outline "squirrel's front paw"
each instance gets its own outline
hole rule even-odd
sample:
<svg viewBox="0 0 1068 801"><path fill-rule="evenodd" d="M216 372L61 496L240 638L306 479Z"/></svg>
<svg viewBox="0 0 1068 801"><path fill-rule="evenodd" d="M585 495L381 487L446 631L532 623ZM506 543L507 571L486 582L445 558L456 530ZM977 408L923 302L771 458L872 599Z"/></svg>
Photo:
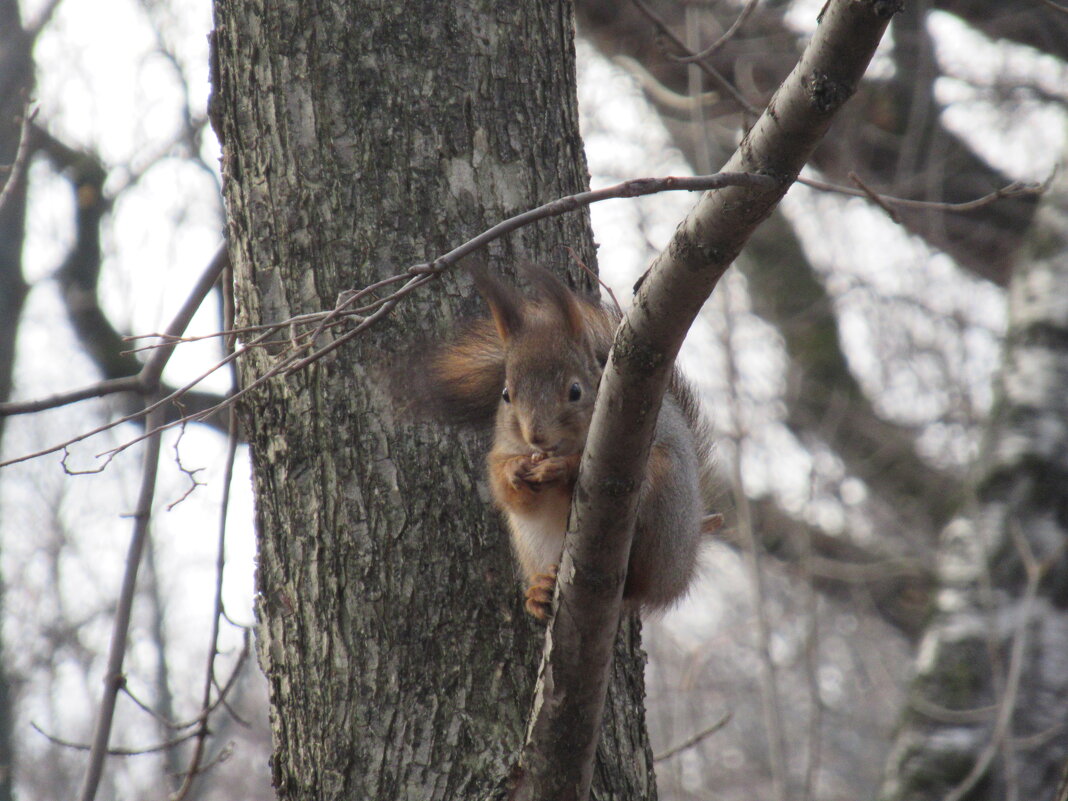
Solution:
<svg viewBox="0 0 1068 801"><path fill-rule="evenodd" d="M530 456L523 456L516 458L510 466L509 480L514 489L520 489L525 488L536 492L546 485L557 481L566 469L561 459L555 457L536 459Z"/></svg>
<svg viewBox="0 0 1068 801"><path fill-rule="evenodd" d="M546 573L535 575L531 584L526 591L525 600L525 608L529 614L542 621L547 621L551 615L552 603L558 569L558 565L551 565Z"/></svg>
<svg viewBox="0 0 1068 801"><path fill-rule="evenodd" d="M529 456L523 456L512 459L508 466L507 475L508 480L512 487L517 490L526 488L536 490L537 481L533 478L533 471L536 465Z"/></svg>
<svg viewBox="0 0 1068 801"><path fill-rule="evenodd" d="M539 460L533 461L529 469L529 476L528 481L540 484L546 484L556 482L566 475L568 468L568 462L565 457L543 457Z"/></svg>

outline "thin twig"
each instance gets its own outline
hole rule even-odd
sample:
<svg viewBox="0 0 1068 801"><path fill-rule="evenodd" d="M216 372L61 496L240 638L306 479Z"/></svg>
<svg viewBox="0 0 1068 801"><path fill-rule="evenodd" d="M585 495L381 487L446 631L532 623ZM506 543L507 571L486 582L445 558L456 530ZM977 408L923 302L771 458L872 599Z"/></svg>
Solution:
<svg viewBox="0 0 1068 801"><path fill-rule="evenodd" d="M610 298L617 313L622 317L623 309L613 290L601 277L598 273L593 270L583 261L571 246L563 245L573 262L578 266L607 293Z"/></svg>
<svg viewBox="0 0 1068 801"><path fill-rule="evenodd" d="M754 11L759 0L749 0L724 34L706 48L698 52L685 56L677 56L666 54L667 59L681 63L692 63L712 56L717 52L734 37L748 18Z"/></svg>
<svg viewBox="0 0 1068 801"><path fill-rule="evenodd" d="M1061 13L1068 14L1068 7L1062 5L1058 3L1053 0L1041 0L1043 4Z"/></svg>
<svg viewBox="0 0 1068 801"><path fill-rule="evenodd" d="M0 404L0 417L34 413L71 404L84 400L124 392L138 392L141 385L137 375L113 379L108 379L80 389L53 395L46 398L27 401L17 401Z"/></svg>
<svg viewBox="0 0 1068 801"><path fill-rule="evenodd" d="M1003 199L1039 196L1044 194L1053 178L1053 174L1041 183L1016 181L974 200L955 203L909 199L872 192L866 189L855 189L805 177L798 177L797 182L819 191L832 192L857 197L865 197L877 202L882 207L890 206L926 210L935 210L958 213L964 213L976 210Z"/></svg>
<svg viewBox="0 0 1068 801"><path fill-rule="evenodd" d="M166 506L167 512L171 511L193 493L197 487L205 486L205 483L197 479L196 474L203 471L205 468L196 468L190 469L185 467L181 459L180 448L181 442L184 437L187 427L183 424L180 428L180 432L173 445L175 463L180 471L188 477L190 483L186 491L176 500Z"/></svg>
<svg viewBox="0 0 1068 801"><path fill-rule="evenodd" d="M186 300L164 332L165 336L173 339L181 336L212 288L218 281L220 275L229 264L228 249L224 243L218 250L194 286ZM145 364L140 375L142 381L150 391L155 389L164 368L177 344L173 342L159 349Z"/></svg>
<svg viewBox="0 0 1068 801"><path fill-rule="evenodd" d="M728 711L715 723L703 730L695 734L678 744L669 748L661 753L654 755L653 760L655 764L671 758L684 751L697 745L709 736L725 727L730 721L732 717L732 713Z"/></svg>
<svg viewBox="0 0 1068 801"><path fill-rule="evenodd" d="M321 324L325 319L340 322L342 317L354 311L343 308L377 289L408 279L404 285L387 297L378 299L355 311L373 313L361 319L356 327L326 346L299 361L291 353L285 364L276 366L265 378L303 368L326 355L387 315L403 297L431 280L439 273L471 253L506 234L539 220L564 214L603 200L636 197L667 191L702 191L734 186L771 188L776 181L771 177L744 173L721 173L713 175L686 177L638 178L600 189L563 197L505 220L430 263L421 263L408 268L404 273L387 278L353 293L347 293L336 309L296 317L276 323L241 330L263 332L250 343L244 343L239 352L264 344L275 333L296 323ZM36 401L0 404L0 416L34 412L120 391L145 391L146 379L157 379L185 328L176 324L195 310L194 299L199 296L201 302L227 261L224 248L215 258L171 326L166 329L159 350L163 352L158 359L150 359L137 377L96 384L90 387ZM138 412L55 446L0 463L0 467L53 453L84 439L143 416L145 412ZM230 362L234 356L228 356L192 383L165 398L163 402L179 397L209 375ZM182 419L199 420L208 417L233 403L236 395L200 413ZM223 331L214 336L229 336L235 331Z"/></svg>
<svg viewBox="0 0 1068 801"><path fill-rule="evenodd" d="M822 734L823 704L819 678L819 605L811 563L813 556L813 546L811 532L807 527L801 527L799 535L801 542L801 568L807 579L805 589L805 612L808 630L805 637L804 652L804 671L811 701L811 711L807 736L806 760L803 787L799 801L810 801L813 797L818 798L817 788L822 750Z"/></svg>
<svg viewBox="0 0 1068 801"><path fill-rule="evenodd" d="M217 252L194 286L183 305L161 335L165 340L136 375L102 381L87 387L33 401L13 402L0 404L0 417L37 412L96 397L101 397L120 392L138 392L146 394L156 391L163 370L186 327L229 261L225 245ZM139 415L122 420L136 419Z"/></svg>
<svg viewBox="0 0 1068 801"><path fill-rule="evenodd" d="M84 440L122 424L143 418L147 413L155 410L181 397L210 375L235 359L245 351L269 336L269 332L262 335L253 342L228 355L193 380L143 409L110 422L71 438L64 442L35 452L10 459L0 463L0 468L66 449L71 445ZM115 448L97 454L98 458L110 454L116 454L160 431L192 421L198 421L206 418L229 406L241 395L260 385L265 380L276 375L288 365L290 361L284 361L272 371L266 374L254 384L244 388L241 392L199 412L190 414L152 429L146 424L146 429L143 434Z"/></svg>
<svg viewBox="0 0 1068 801"><path fill-rule="evenodd" d="M120 756L127 757L153 754L175 748L193 737L196 732L189 732L166 741L141 748L121 748L109 747L106 752L107 756ZM68 749L80 751L91 751L91 744L79 743L65 740L45 731L36 723L31 721L29 726L54 744Z"/></svg>
<svg viewBox="0 0 1068 801"><path fill-rule="evenodd" d="M180 731L191 727L197 720L183 723L170 720L137 696L124 684L120 690L134 705L146 713L164 727L174 731Z"/></svg>
<svg viewBox="0 0 1068 801"><path fill-rule="evenodd" d="M3 208L14 188L20 181L30 155L30 127L39 110L35 107L31 112L27 107L23 115L20 129L18 145L14 161L8 168L8 174L3 187L0 191L0 209Z"/></svg>
<svg viewBox="0 0 1068 801"><path fill-rule="evenodd" d="M697 97L676 92L663 84L638 61L628 56L616 55L611 61L628 72L637 82L641 90L647 95L655 106L672 111L689 112L694 105L710 106L722 100L722 95L714 91L704 92Z"/></svg>
<svg viewBox="0 0 1068 801"><path fill-rule="evenodd" d="M218 651L218 642L221 620L223 616L222 588L225 563L225 545L230 493L239 438L238 433L238 415L232 406L229 411L228 447L223 476L223 486L219 517L219 525L216 558L212 623L201 706L203 710L195 733L196 741L182 785L171 797L171 801L182 801L190 791L196 778L201 773L201 764L209 731L208 724L211 707L211 692L215 682L215 661ZM235 394L238 382L234 367L231 362L231 394ZM220 691L219 698L221 702L227 693Z"/></svg>
<svg viewBox="0 0 1068 801"><path fill-rule="evenodd" d="M90 752L89 762L79 797L81 801L91 801L95 796L103 770L118 692L124 683L122 670L133 603L137 574L149 528L159 460L161 437L157 435L149 438L145 450L141 485L119 598L117 605L104 681L104 689L96 722ZM151 427L161 419L162 413L158 406L147 417L146 426Z"/></svg>
<svg viewBox="0 0 1068 801"><path fill-rule="evenodd" d="M222 616L227 622L243 631L242 649L239 653L238 658L226 682L221 686L213 676L214 684L218 691L218 695L211 708L213 712L219 706L225 708L232 718L241 725L250 729L252 724L241 717L229 704L227 699L243 669L251 651L251 627L233 622L223 610Z"/></svg>
<svg viewBox="0 0 1068 801"><path fill-rule="evenodd" d="M669 39L685 56L689 58L719 85L748 113L754 116L759 116L760 110L753 106L729 80L713 66L704 59L700 58L679 39L664 20L642 0L632 0L633 4L658 28L665 38Z"/></svg>
<svg viewBox="0 0 1068 801"><path fill-rule="evenodd" d="M358 309L332 310L301 315L277 323L229 329L200 337L182 338L171 325L166 333L153 335L165 339L153 347L170 352L180 342L245 333L260 333L255 339L242 345L240 352L269 345L272 336L287 326L320 323L327 317L337 321L375 309L371 317L361 317L359 324L343 337L300 361L299 368L303 368L356 336L391 310L398 300L430 280L434 275L485 244L511 231L540 219L566 213L582 206L608 199L634 197L666 191L695 191L733 186L767 187L773 178L742 173L721 173L709 176L634 179L611 187L562 198L504 221L431 263L415 264L405 272L346 295L340 306L367 295L370 291L407 279L407 283L393 294ZM126 391L144 391L140 375L104 381L85 388L39 400L0 404L0 417L41 411L86 399ZM911 208L931 208L954 212L968 212L1000 199L1043 194L1049 179L1040 185L1016 182L976 200L954 204L904 199L883 195L875 196L884 203ZM143 411L116 420L58 445L0 463L0 468L56 452L92 436L143 416ZM798 180L816 190L866 197L869 193L812 179ZM200 413L171 423L206 419L236 401L236 395ZM163 402L182 396L205 378L230 361L229 356L194 381L165 398ZM295 368L296 357L291 354L288 360L265 375L264 379ZM161 371L166 359L151 361L154 371Z"/></svg>
<svg viewBox="0 0 1068 801"><path fill-rule="evenodd" d="M997 705L991 705L969 709L952 709L945 707L917 694L913 694L908 698L907 703L909 709L935 721L953 724L973 724L988 721L997 711Z"/></svg>
<svg viewBox="0 0 1068 801"><path fill-rule="evenodd" d="M226 761L233 755L233 742L230 741L218 752L214 758L201 766L200 770L201 774L206 772L216 765Z"/></svg>
<svg viewBox="0 0 1068 801"><path fill-rule="evenodd" d="M863 192L866 197L882 209L895 224L901 224L900 218L896 211L887 203L872 189L865 183L861 179L854 171L849 171L848 176L853 183Z"/></svg>
<svg viewBox="0 0 1068 801"><path fill-rule="evenodd" d="M37 18L32 21L26 28L26 32L31 42L36 40L41 32L52 18L62 0L49 0L43 8L38 11Z"/></svg>
<svg viewBox="0 0 1068 801"><path fill-rule="evenodd" d="M775 666L771 651L771 626L767 610L767 594L758 555L758 545L753 531L752 512L743 480L741 465L745 426L737 393L739 379L734 354L732 313L729 285L721 289L720 299L725 323L723 340L727 370L727 386L731 388L729 402L735 441L734 453L731 462L731 475L738 513L738 529L745 541L743 554L751 590L751 601L756 619L757 648L760 658L760 678L762 707L771 773L773 797L778 801L786 801L786 759L781 705Z"/></svg>
<svg viewBox="0 0 1068 801"><path fill-rule="evenodd" d="M250 649L250 642L248 638L249 627L232 621L224 613L224 617L231 625L243 630L243 643L236 662L226 682L220 686L216 680L215 686L219 689L219 694L208 709L209 714L221 707L225 707L236 720L247 727L247 723L234 713L225 703L225 699L233 687L248 657ZM124 685L121 690L136 706L167 727L178 732L199 725L204 710L199 711L196 717L184 722L170 721L161 716L154 710L130 691L128 687Z"/></svg>

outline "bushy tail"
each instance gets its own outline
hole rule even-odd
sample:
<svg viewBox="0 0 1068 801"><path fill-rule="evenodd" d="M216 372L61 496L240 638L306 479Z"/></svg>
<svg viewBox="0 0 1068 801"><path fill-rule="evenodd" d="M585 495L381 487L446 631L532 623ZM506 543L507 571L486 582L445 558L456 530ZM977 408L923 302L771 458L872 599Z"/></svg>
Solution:
<svg viewBox="0 0 1068 801"><path fill-rule="evenodd" d="M410 416L463 426L489 427L493 425L505 378L505 356L504 347L491 318L470 321L445 344L429 347L424 353L393 373L391 383L398 405Z"/></svg>

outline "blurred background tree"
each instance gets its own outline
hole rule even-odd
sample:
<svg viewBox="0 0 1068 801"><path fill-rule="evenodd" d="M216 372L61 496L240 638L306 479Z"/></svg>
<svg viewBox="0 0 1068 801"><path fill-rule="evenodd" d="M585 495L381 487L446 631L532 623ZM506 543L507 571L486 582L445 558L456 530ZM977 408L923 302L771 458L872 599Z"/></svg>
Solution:
<svg viewBox="0 0 1068 801"><path fill-rule="evenodd" d="M756 235L692 335L683 360L717 429L731 530L709 554L706 579L682 608L646 626L650 725L655 747L665 753L730 714L729 724L657 764L662 798L850 798L882 792L886 798L1031 798L1051 795L1067 751L1062 724L1068 629L1063 616L1066 438L1065 260L1063 191L1009 196L966 212L936 205L892 206L798 186ZM208 3L114 2L106 6L0 1L0 163L19 166L0 212L0 399L37 397L139 369L119 334L158 331L220 244L222 221L215 141L206 124ZM1012 3L907 2L876 65L813 161L810 178L941 205L968 202L1019 181L1045 180L1064 153L1068 13L1052 0ZM83 757L33 731L30 722L66 740L85 740L97 687L124 534L113 531L117 513L128 510L130 466L119 458L102 475L69 477L50 460L0 472L0 546L5 579L0 761L12 765L7 741L18 744L14 770L0 770L0 792L35 797L72 796ZM652 173L714 172L794 62L821 9L815 2L579 2L580 103L594 185ZM199 635L207 619L213 543L192 535L217 503L221 437L205 426L190 426L177 448L206 484L160 519L139 603L128 669L132 691L168 719L196 714ZM603 274L621 299L692 201L658 196L593 208ZM202 797L268 797L262 683L254 670L242 672L243 717L260 723L216 731L214 756L233 754L201 783ZM1 421L5 459L35 450L126 412L127 404L112 399ZM227 609L242 623L250 619L250 506L244 487L234 509ZM107 776L115 795L143 795L165 786L183 761L169 752L115 761ZM217 342L180 348L164 379L176 387L218 359ZM130 748L174 736L152 718L130 709L116 727ZM161 497L168 504L183 495L190 480L172 460ZM196 333L220 329L219 316L206 309L193 323ZM80 468L108 445L91 444L71 457ZM231 630L227 654L236 663L241 633ZM210 403L219 381L189 403ZM111 435L113 445L136 434L127 426ZM260 793L246 788L249 775L261 776Z"/></svg>

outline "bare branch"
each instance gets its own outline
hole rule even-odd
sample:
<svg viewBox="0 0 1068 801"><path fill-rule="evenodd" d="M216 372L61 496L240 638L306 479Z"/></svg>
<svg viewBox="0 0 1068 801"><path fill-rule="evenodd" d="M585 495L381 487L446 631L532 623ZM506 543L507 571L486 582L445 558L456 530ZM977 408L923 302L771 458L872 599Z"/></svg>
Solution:
<svg viewBox="0 0 1068 801"><path fill-rule="evenodd" d="M185 302L161 336L165 340L143 366L139 373L133 376L105 380L83 388L37 400L0 403L0 417L38 412L84 400L122 392L136 392L147 394L156 391L164 368L186 327L229 261L225 245L217 252L191 291Z"/></svg>
<svg viewBox="0 0 1068 801"><path fill-rule="evenodd" d="M673 32L668 24L643 0L632 0L633 4L654 24L665 38L671 41L674 46L683 54L687 62L695 64L704 72L747 112L754 117L760 114L760 110L753 106L730 81L704 58L694 52Z"/></svg>
<svg viewBox="0 0 1068 801"><path fill-rule="evenodd" d="M165 344L145 363L140 375L141 382L148 392L156 389L164 368L176 346L175 339L181 336L198 309L229 263L228 251L224 243L217 252L194 286L186 300L164 332L164 336L172 340Z"/></svg>
<svg viewBox="0 0 1068 801"><path fill-rule="evenodd" d="M191 495L198 487L207 485L197 478L196 474L203 471L205 468L188 468L182 463L180 448L181 442L184 437L186 430L186 425L183 423L180 427L179 435L173 445L174 457L174 461L180 472L187 476L189 480L189 485L184 493L176 500L170 503L166 506L166 510L169 512Z"/></svg>
<svg viewBox="0 0 1068 801"><path fill-rule="evenodd" d="M747 0L746 4L729 28L713 43L699 52L684 56L673 56L669 54L665 54L668 59L682 63L691 63L711 57L733 38L756 8L758 0Z"/></svg>
<svg viewBox="0 0 1068 801"><path fill-rule="evenodd" d="M802 546L802 567L807 577L805 593L805 612L806 622L804 671L809 693L811 708L807 737L806 760L804 779L800 801L806 801L819 796L816 792L820 770L822 747L823 704L819 676L819 606L814 578L810 569L813 553L812 540L806 533L801 534Z"/></svg>
<svg viewBox="0 0 1068 801"><path fill-rule="evenodd" d="M69 439L62 443L42 449L36 452L16 457L0 463L0 468L66 449L71 445L116 427L123 423L143 419L148 414L183 396L208 376L235 359L246 349L241 347L237 352L226 357L190 382L144 408L140 410L104 424ZM164 429L207 417L228 406L236 398L232 397L202 411L190 414L155 428L149 428L146 422L146 430L144 434L117 447L98 454L97 457L118 453ZM276 375L280 367L270 374ZM264 339L269 335L265 334L259 339Z"/></svg>
<svg viewBox="0 0 1068 801"><path fill-rule="evenodd" d="M137 756L157 753L175 748L193 737L196 732L189 732L167 741L136 749L120 748L108 748L106 752L107 756ZM41 735L54 744L62 747L80 751L90 751L92 746L88 744L74 742L62 739L45 731L37 724L31 721L30 726Z"/></svg>
<svg viewBox="0 0 1068 801"><path fill-rule="evenodd" d="M137 391L140 387L139 376L130 376L125 378L108 379L80 389L54 395L37 400L8 402L0 404L0 417L35 413L93 398L102 397L116 393Z"/></svg>
<svg viewBox="0 0 1068 801"><path fill-rule="evenodd" d="M1042 3L1048 7L1053 9L1061 13L1068 14L1068 7L1062 5L1054 0L1041 0Z"/></svg>
<svg viewBox="0 0 1068 801"><path fill-rule="evenodd" d="M138 570L148 532L157 474L161 437L156 435L149 438L145 450L141 487L134 517L134 528L129 545L122 585L117 605L104 681L104 690L99 708L84 781L79 798L83 801L91 801L95 796L103 770L118 692L125 681L122 672ZM151 428L163 416L158 407L147 417L146 424Z"/></svg>
<svg viewBox="0 0 1068 801"><path fill-rule="evenodd" d="M893 222L900 225L901 221L897 213L885 202L866 184L862 180L855 172L850 171L848 177L853 181L866 197L882 209Z"/></svg>
<svg viewBox="0 0 1068 801"><path fill-rule="evenodd" d="M667 191L696 191L729 187L770 187L775 180L766 175L726 172L705 176L632 179L606 188L566 196L507 219L431 262L414 265L402 273L344 294L333 310L300 315L272 324L229 329L198 337L182 337L185 327L229 260L225 246L220 249L165 332L151 335L163 341L149 346L156 351L137 375L105 380L83 388L37 400L0 403L0 417L37 412L84 400L122 392L152 393L174 348L182 342L252 333L262 334L241 347L240 351L270 345L272 336L285 328L315 325L314 331L301 333L294 342L308 349L323 330L356 319L357 325L327 345L300 359L292 352L256 384L284 372L289 374L304 368L354 338L390 312L402 298L432 280L439 273L490 242L535 221L567 213L593 203L609 199L630 198ZM1001 199L1042 193L1046 186L1017 182L977 200L955 204L940 204L875 195L882 203L912 207L935 206L951 211L967 212ZM0 463L0 467L60 451L75 443L124 423L140 419L148 412L142 409L54 446ZM194 420L201 421L226 408L251 388L247 388L197 413L169 422L167 428ZM233 353L192 382L169 394L161 403L181 398L208 376L234 359ZM868 193L810 179L798 179L815 189L868 197ZM354 309L353 304L382 288L403 281L403 285L391 294ZM118 450L142 440L141 436Z"/></svg>
<svg viewBox="0 0 1068 801"><path fill-rule="evenodd" d="M196 741L182 785L172 796L171 801L180 801L188 795L196 778L202 770L201 764L209 731L208 724L212 705L211 700L212 688L215 684L215 659L218 652L218 641L221 621L223 617L222 586L225 563L225 544L230 492L238 443L238 418L235 410L231 407L229 413L228 447L223 476L223 490L219 516L219 527L215 571L215 581L212 623L201 706L203 710L195 733ZM231 362L231 394L236 390L237 380L236 373ZM219 691L219 702L223 701L228 691ZM231 680L237 675L235 670Z"/></svg>
<svg viewBox="0 0 1068 801"><path fill-rule="evenodd" d="M567 536L557 584L556 613L549 627L527 741L514 776L513 800L587 798L628 560L637 496L658 409L683 337L709 294L757 225L770 214L818 143L835 113L856 88L897 5L891 2L834 0L801 59L725 168L776 176L780 184L773 190L730 189L704 195L642 281L637 297L619 329L602 381L574 496L573 525L578 534Z"/></svg>
<svg viewBox="0 0 1068 801"><path fill-rule="evenodd" d="M35 40L51 20L62 1L63 0L48 0L44 7L38 11L37 18L29 24L26 31L32 41Z"/></svg>
<svg viewBox="0 0 1068 801"><path fill-rule="evenodd" d="M740 380L735 357L735 347L732 340L733 322L729 291L720 291L721 307L726 321L724 342L730 410L734 432L734 447L730 466L731 482L738 512L738 528L743 540L743 556L751 593L751 602L756 622L756 648L760 662L760 695L771 774L773 796L780 801L786 800L786 752L784 728L776 668L771 652L772 626L769 618L766 585L759 561L759 550L753 526L753 516L742 474L743 443L747 435L736 390Z"/></svg>
<svg viewBox="0 0 1068 801"><path fill-rule="evenodd" d="M705 729L700 731L683 741L654 756L653 763L664 761L673 757L682 752L699 744L705 739L725 727L730 721L732 717L731 713L727 712L715 723Z"/></svg>
<svg viewBox="0 0 1068 801"><path fill-rule="evenodd" d="M816 190L867 198L881 207L897 222L896 216L889 207L936 210L954 213L965 213L977 210L990 205L1000 200L1027 197L1038 197L1044 194L1053 178L1052 175L1041 183L1014 181L992 192L975 199L956 203L918 200L898 197L874 192L851 173L851 178L857 182L861 189L854 189L806 177L799 177L797 182Z"/></svg>
<svg viewBox="0 0 1068 801"><path fill-rule="evenodd" d="M296 317L248 330L263 331L260 335L223 359L193 381L167 395L149 409L180 398L208 376L229 363L246 350L267 343L277 333L292 326L316 324L310 336L306 333L299 338L300 348L287 350L279 362L250 386L201 411L172 421L157 429L205 419L230 406L240 397L277 375L302 369L358 335L390 312L401 299L471 253L508 233L542 219L561 215L603 200L635 197L667 191L697 191L728 187L772 187L776 181L769 176L741 173L719 173L714 175L687 177L639 178L601 189L565 196L505 220L431 262L414 265L404 272L357 291L345 293L333 310ZM32 412L135 387L143 391L152 391L173 349L181 342L180 335L229 259L223 247L204 273L185 304L162 336L158 358L150 359L135 378L136 384L105 382L73 392L38 401L0 404L0 416ZM110 422L59 444L0 463L0 468L58 451L125 422L141 419L148 412L148 407ZM317 336L328 325L344 324L354 317L358 320L357 325L325 346L300 359L300 351L312 347ZM391 294L354 309L350 307L376 290L402 281L403 285ZM145 434L111 451L118 452L156 432L147 428ZM235 331L223 331L217 336L230 336Z"/></svg>
<svg viewBox="0 0 1068 801"><path fill-rule="evenodd" d="M29 159L31 150L30 139L30 127L39 110L35 108L31 111L27 108L24 112L21 124L18 146L13 164L4 166L7 171L7 176L0 194L0 209L2 209L10 196L12 190L18 183Z"/></svg>
<svg viewBox="0 0 1068 801"><path fill-rule="evenodd" d="M433 276L476 250L508 233L542 219L567 213L599 201L620 198L630 198L667 191L685 190L690 191L717 189L729 186L757 186L770 187L774 182L764 175L722 172L714 175L690 177L645 178L631 180L602 189L588 191L560 198L501 222L429 264L416 265L407 271L412 276L403 287L384 301L376 314L362 321L357 327L318 351L292 365L290 372L300 369L330 352L354 337L378 318L389 312L401 297L431 280ZM349 305L354 298L347 297L344 303ZM390 282L401 277L396 275Z"/></svg>
<svg viewBox="0 0 1068 801"><path fill-rule="evenodd" d="M689 112L696 106L701 107L713 105L721 100L721 94L713 91L703 92L695 96L691 94L682 94L674 91L660 82L637 60L625 55L616 55L611 61L628 72L638 83L640 87L651 99L656 106L676 111Z"/></svg>

